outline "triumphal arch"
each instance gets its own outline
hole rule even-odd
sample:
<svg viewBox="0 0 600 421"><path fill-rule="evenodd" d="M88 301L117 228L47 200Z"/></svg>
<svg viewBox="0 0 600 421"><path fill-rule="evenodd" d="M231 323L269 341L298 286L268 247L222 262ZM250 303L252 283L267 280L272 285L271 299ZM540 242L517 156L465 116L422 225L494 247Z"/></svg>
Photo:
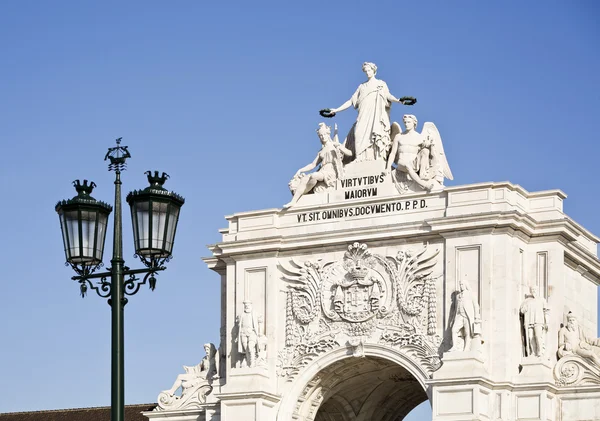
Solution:
<svg viewBox="0 0 600 421"><path fill-rule="evenodd" d="M390 121L389 107L396 102L408 112L415 98L396 98L377 75L374 63L362 65L367 79L348 100L338 108L320 110L324 120L315 129L320 145L314 161L299 169L289 183L292 199L281 208L238 213L227 217L228 226L221 230L222 240L209 248L212 255L204 260L221 278L221 344L206 344L206 355L197 366L185 367L171 388L159 393L157 410L144 414L151 420L254 421L399 421L422 401L430 400L434 421L499 420L560 421L600 419L600 340L594 338L597 330L597 287L600 281L597 238L562 212L565 194L558 190L531 192L508 182L444 186L453 176L438 129L433 122L419 123L416 116L406 113L400 123ZM329 118L349 108L357 109L357 119L342 142Z"/></svg>

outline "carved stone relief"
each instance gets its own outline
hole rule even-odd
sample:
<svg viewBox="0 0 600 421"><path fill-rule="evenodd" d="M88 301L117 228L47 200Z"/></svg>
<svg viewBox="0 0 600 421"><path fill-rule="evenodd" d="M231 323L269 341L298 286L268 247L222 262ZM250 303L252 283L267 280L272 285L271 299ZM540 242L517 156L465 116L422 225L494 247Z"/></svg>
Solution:
<svg viewBox="0 0 600 421"><path fill-rule="evenodd" d="M353 356L362 356L364 343L379 343L402 350L415 359L430 373L439 368L440 362L437 350L441 341L437 334L435 277L433 272L440 249L430 251L426 245L417 251L405 250L398 252L396 256L383 256L371 253L366 244L355 243L349 246L342 261L323 262L319 259L300 263L295 260L280 264L283 279L289 283L286 314L286 340L284 349L278 353L278 373L290 379L317 356L332 349L347 345Z"/></svg>

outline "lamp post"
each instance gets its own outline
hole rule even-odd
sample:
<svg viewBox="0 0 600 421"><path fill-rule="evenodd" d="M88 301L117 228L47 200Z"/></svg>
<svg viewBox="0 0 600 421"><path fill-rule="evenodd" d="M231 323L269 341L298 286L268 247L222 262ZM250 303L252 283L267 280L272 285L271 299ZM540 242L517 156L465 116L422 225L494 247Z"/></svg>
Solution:
<svg viewBox="0 0 600 421"><path fill-rule="evenodd" d="M107 298L112 312L111 347L111 421L124 421L124 342L123 311L127 300L126 295L135 295L147 281L152 291L156 287L156 273L165 269L164 264L170 260L181 206L185 200L175 193L171 192L162 187L169 175L147 172L150 187L129 193L126 199L131 209L135 248L135 254L147 268L133 270L126 266L122 253L121 172L125 170L127 159L131 157L127 147L122 145L119 137L116 147L109 148L105 158L109 163L109 171L115 171L115 181L113 253L110 267L106 272L95 273L101 267L108 217L113 208L106 203L98 201L91 196L95 183L77 180L73 182L78 195L71 199L58 202L55 209L59 216L67 264L78 274L71 279L78 281L83 298L90 287L101 297ZM144 273L143 279L136 277Z"/></svg>

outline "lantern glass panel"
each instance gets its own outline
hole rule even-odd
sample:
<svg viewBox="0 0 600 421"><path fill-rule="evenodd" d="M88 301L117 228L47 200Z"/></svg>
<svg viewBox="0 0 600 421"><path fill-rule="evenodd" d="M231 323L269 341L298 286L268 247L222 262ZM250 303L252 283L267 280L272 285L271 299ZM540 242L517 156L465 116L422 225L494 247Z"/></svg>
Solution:
<svg viewBox="0 0 600 421"><path fill-rule="evenodd" d="M173 248L173 244L175 232L178 220L179 212L180 208L174 206L170 206L170 210L169 215L167 226L167 230L165 238L165 249L169 255L171 253Z"/></svg>
<svg viewBox="0 0 600 421"><path fill-rule="evenodd" d="M78 210L74 210L72 211L68 211L64 213L65 224L66 226L69 243L68 252L68 260L73 261L73 263L79 263L80 252L79 249L80 244L78 214Z"/></svg>
<svg viewBox="0 0 600 421"><path fill-rule="evenodd" d="M107 224L108 218L107 214L98 213L98 226L96 240L95 253L95 257L101 262L103 255L103 250L105 241Z"/></svg>
<svg viewBox="0 0 600 421"><path fill-rule="evenodd" d="M153 202L152 207L152 248L151 253L156 254L154 253L163 254L164 242L165 227L167 216L167 212L168 204L161 202Z"/></svg>
<svg viewBox="0 0 600 421"><path fill-rule="evenodd" d="M95 259L95 237L96 231L97 213L93 211L81 211L81 228L82 236L81 234L82 245L81 243L82 258L86 259L88 258Z"/></svg>
<svg viewBox="0 0 600 421"><path fill-rule="evenodd" d="M102 259L103 248L106 229L107 215L103 214L99 214L96 210L79 210L75 209L63 213L61 220L64 241L67 260L73 264L94 265L100 263Z"/></svg>
<svg viewBox="0 0 600 421"><path fill-rule="evenodd" d="M141 249L149 249L149 202L136 202L135 205L136 218L137 222L137 226L134 230L134 235L136 238L136 249L138 250L138 254Z"/></svg>

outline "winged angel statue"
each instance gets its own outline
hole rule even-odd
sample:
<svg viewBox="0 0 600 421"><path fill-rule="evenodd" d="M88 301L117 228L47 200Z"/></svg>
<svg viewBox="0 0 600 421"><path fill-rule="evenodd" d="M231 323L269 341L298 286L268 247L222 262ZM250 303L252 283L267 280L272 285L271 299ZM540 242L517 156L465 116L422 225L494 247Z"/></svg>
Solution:
<svg viewBox="0 0 600 421"><path fill-rule="evenodd" d="M417 118L413 115L404 115L403 120L406 130L402 131L398 122L393 122L391 130L391 136L393 140L392 149L387 161L387 171L392 173L392 178L400 194L422 190L430 191L443 189L445 178L453 180L453 176L446 158L440 134L433 122L424 123L422 133L416 132ZM392 164L397 165L392 172Z"/></svg>
<svg viewBox="0 0 600 421"><path fill-rule="evenodd" d="M323 262L318 260L300 263L292 259L288 264L280 264L283 279L288 282L288 292L286 326L286 347L280 354L280 367L290 375L321 353L346 343L369 342L381 343L418 354L417 358L430 370L437 369L437 347L439 340L436 322L436 276L432 275L440 250L432 251L426 246L415 252L409 250L399 251L396 256L383 256L372 253L365 244L355 243L349 246L342 261Z"/></svg>

